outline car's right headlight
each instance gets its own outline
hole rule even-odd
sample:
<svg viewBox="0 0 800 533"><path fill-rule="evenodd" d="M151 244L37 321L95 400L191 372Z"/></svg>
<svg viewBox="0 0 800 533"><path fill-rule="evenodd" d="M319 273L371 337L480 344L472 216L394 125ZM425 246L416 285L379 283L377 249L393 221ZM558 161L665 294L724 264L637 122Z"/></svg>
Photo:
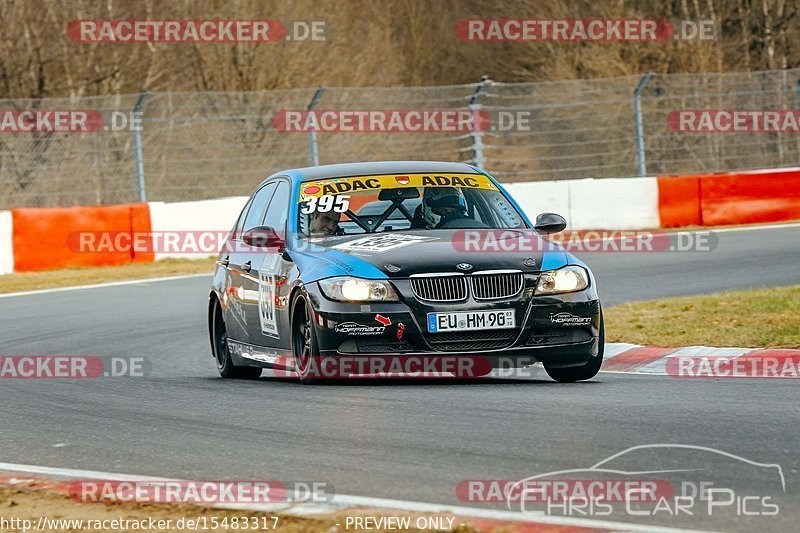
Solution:
<svg viewBox="0 0 800 533"><path fill-rule="evenodd" d="M393 287L388 281L380 280L371 280L352 277L336 277L332 278L324 279L318 282L325 296L333 300L348 302L381 301L397 301L398 297Z"/></svg>
<svg viewBox="0 0 800 533"><path fill-rule="evenodd" d="M567 266L560 269L542 272L537 282L537 286L535 291L535 295L545 295L565 293L579 291L588 287L589 281L588 272L583 267L577 266Z"/></svg>

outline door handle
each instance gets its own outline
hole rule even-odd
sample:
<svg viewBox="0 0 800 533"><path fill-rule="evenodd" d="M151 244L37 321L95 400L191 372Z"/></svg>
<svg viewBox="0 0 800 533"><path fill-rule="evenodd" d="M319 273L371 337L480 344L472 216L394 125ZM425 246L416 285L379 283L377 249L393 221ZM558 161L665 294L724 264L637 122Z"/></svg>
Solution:
<svg viewBox="0 0 800 533"><path fill-rule="evenodd" d="M243 269L245 272L249 272L252 270L251 261L248 261L243 264Z"/></svg>
<svg viewBox="0 0 800 533"><path fill-rule="evenodd" d="M229 256L225 256L220 262L222 266L227 267L229 264Z"/></svg>

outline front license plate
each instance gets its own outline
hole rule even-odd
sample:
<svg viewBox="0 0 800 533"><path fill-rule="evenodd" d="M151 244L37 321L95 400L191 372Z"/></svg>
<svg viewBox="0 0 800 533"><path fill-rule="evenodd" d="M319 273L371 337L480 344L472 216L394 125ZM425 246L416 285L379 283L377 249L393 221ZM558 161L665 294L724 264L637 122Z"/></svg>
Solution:
<svg viewBox="0 0 800 533"><path fill-rule="evenodd" d="M451 331L467 331L487 329L509 329L515 327L515 314L513 309L502 309L504 310L482 311L473 311L442 313L427 313L428 325L428 331L431 333Z"/></svg>

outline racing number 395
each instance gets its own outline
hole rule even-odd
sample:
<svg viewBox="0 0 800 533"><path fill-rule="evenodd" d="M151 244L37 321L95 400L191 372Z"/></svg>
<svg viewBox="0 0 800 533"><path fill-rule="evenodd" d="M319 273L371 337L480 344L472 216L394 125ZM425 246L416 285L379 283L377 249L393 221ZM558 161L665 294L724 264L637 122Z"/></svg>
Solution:
<svg viewBox="0 0 800 533"><path fill-rule="evenodd" d="M319 212L323 213L332 211L340 213L346 212L349 208L349 197L345 196L325 195L327 196L315 197L310 197L307 202L304 203L301 212L304 214L310 214L315 212Z"/></svg>

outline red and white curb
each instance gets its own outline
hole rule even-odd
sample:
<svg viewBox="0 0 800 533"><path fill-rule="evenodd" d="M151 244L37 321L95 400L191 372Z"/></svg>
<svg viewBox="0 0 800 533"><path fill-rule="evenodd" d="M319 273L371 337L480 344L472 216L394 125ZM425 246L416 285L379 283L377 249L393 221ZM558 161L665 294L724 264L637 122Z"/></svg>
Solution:
<svg viewBox="0 0 800 533"><path fill-rule="evenodd" d="M480 531L490 531L499 530L510 533L530 533L597 532L620 531L666 533L694 531L690 530L597 519L560 516L532 516L520 512L475 508L463 506L336 494L330 503L220 504L208 505L215 508L264 512L312 518L339 517L344 513L356 516L390 516L410 513L414 516L432 514L455 517L454 526L469 525ZM173 479L105 472L8 463L0 463L0 486L45 490L65 495L69 494L71 482L77 480L129 481L180 481Z"/></svg>
<svg viewBox="0 0 800 533"><path fill-rule="evenodd" d="M675 348L652 347L626 343L606 343L602 371L656 375L665 375L673 377L700 378L800 378L800 349L765 349L755 348L694 346Z"/></svg>
<svg viewBox="0 0 800 533"><path fill-rule="evenodd" d="M628 343L606 343L601 372L633 374L682 378L800 378L800 349L721 347L691 346L671 348L639 345ZM484 377L510 380L549 379L542 365L534 365L529 367L496 369ZM261 376L277 378L295 377L293 371L274 371L266 368ZM414 377L452 379L452 374L448 372L422 372ZM381 374L380 377L408 377L401 374Z"/></svg>

